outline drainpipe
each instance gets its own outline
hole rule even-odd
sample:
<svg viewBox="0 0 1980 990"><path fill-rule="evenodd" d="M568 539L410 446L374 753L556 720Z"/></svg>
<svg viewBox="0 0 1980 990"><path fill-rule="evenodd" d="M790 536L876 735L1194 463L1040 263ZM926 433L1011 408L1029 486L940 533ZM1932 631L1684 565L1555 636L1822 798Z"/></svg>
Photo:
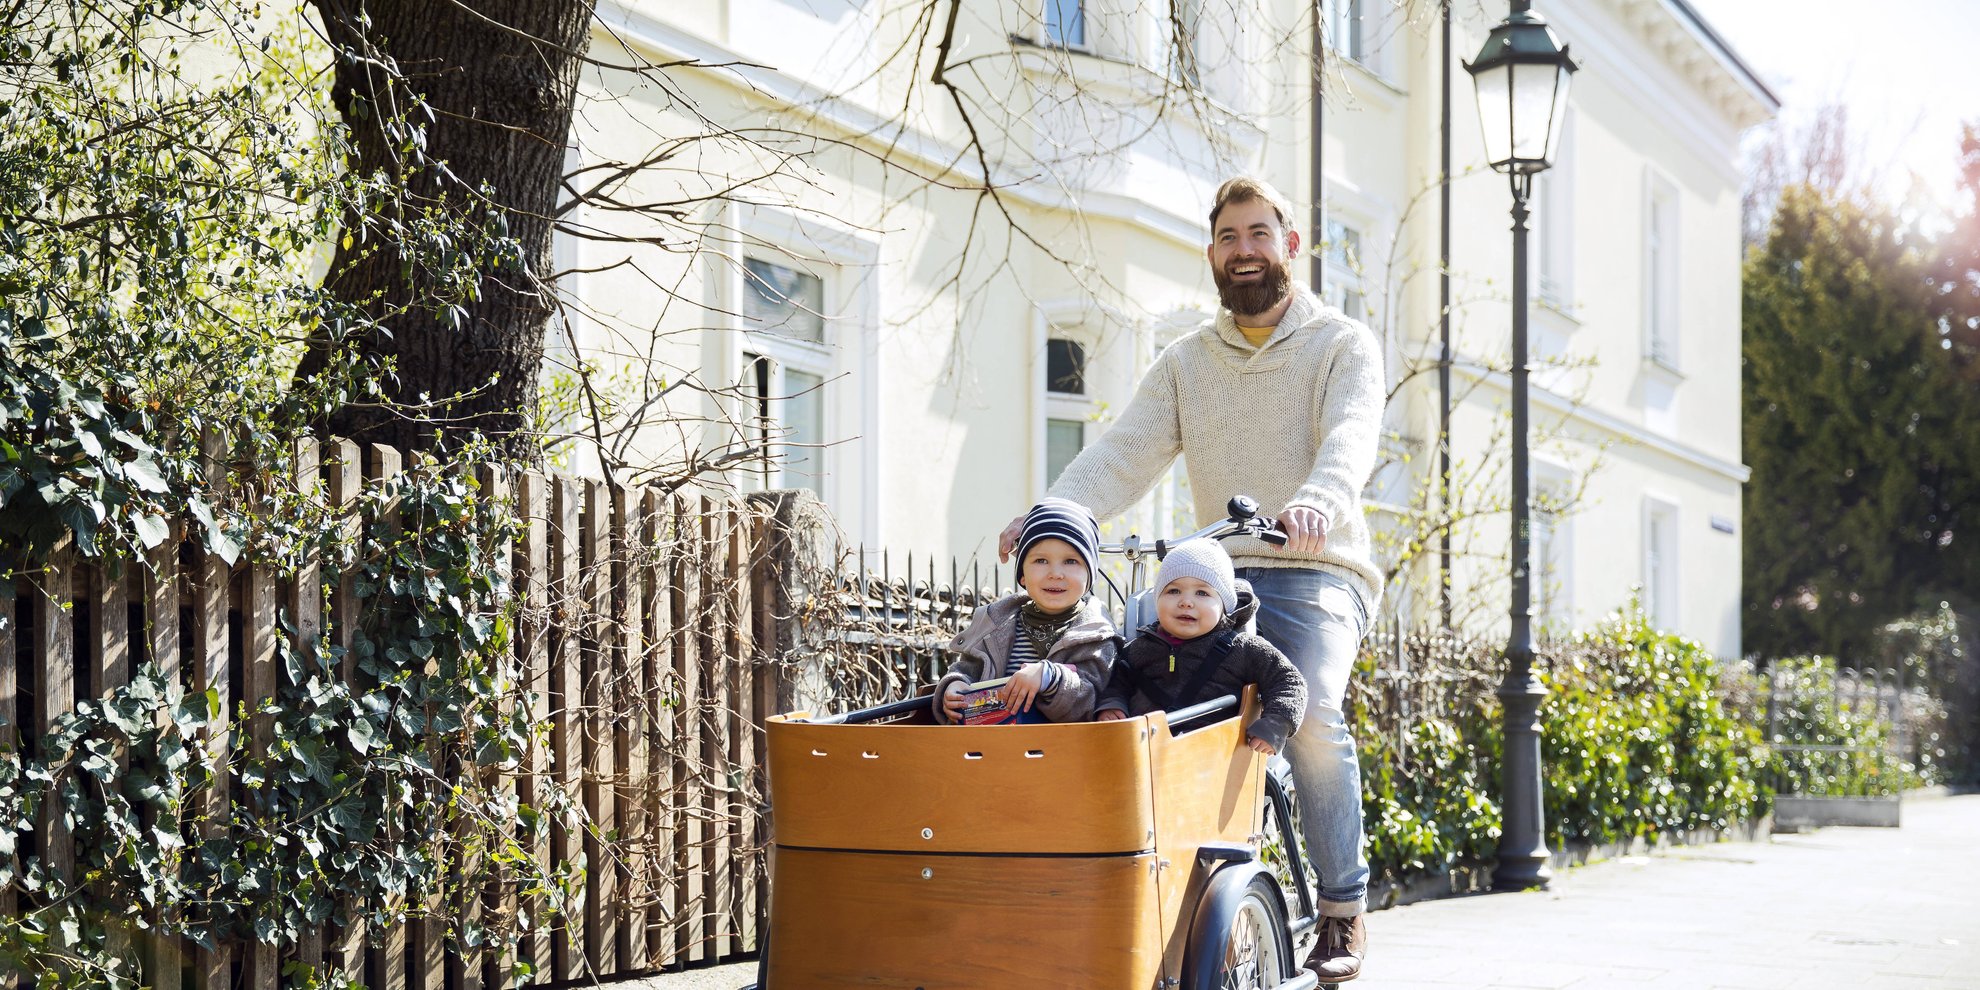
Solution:
<svg viewBox="0 0 1980 990"><path fill-rule="evenodd" d="M1325 45L1322 24L1324 0L1313 0L1313 9L1311 44L1312 62L1311 91L1311 149L1310 172L1311 204L1311 238L1309 242L1310 286L1316 295L1325 296L1325 253L1323 249L1326 228L1323 202L1324 188L1323 160Z"/></svg>
<svg viewBox="0 0 1980 990"><path fill-rule="evenodd" d="M1451 113L1452 14L1449 0L1444 0L1442 12L1440 162L1440 293L1439 434L1439 510L1448 514L1450 505L1452 353L1450 314L1451 304L1451 170L1452 164ZM1450 529L1448 522L1439 529L1439 599L1442 628L1448 630L1452 626L1451 549Z"/></svg>

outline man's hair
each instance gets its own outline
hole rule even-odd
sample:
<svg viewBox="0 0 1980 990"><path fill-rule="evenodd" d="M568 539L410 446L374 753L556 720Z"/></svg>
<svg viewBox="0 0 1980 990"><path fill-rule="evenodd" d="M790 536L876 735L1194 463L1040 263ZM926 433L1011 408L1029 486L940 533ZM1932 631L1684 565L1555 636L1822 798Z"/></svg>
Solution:
<svg viewBox="0 0 1980 990"><path fill-rule="evenodd" d="M1218 214L1230 203L1252 202L1261 200L1272 206L1281 225L1290 228L1293 210L1289 200L1267 182L1256 178L1241 176L1225 181L1217 190L1209 217L1210 227L1214 238Z"/></svg>

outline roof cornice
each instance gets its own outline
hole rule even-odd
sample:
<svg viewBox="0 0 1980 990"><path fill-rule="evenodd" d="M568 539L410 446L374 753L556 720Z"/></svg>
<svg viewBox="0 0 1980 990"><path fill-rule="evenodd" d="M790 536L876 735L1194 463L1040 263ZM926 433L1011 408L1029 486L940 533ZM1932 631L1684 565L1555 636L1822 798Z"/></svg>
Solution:
<svg viewBox="0 0 1980 990"><path fill-rule="evenodd" d="M1685 0L1664 0L1678 16L1723 63L1726 70L1737 78L1771 113L1779 110L1782 104L1779 98L1726 40Z"/></svg>
<svg viewBox="0 0 1980 990"><path fill-rule="evenodd" d="M1781 100L1685 0L1608 0L1609 7L1641 38L1646 49L1661 58L1741 130L1771 119L1781 108Z"/></svg>

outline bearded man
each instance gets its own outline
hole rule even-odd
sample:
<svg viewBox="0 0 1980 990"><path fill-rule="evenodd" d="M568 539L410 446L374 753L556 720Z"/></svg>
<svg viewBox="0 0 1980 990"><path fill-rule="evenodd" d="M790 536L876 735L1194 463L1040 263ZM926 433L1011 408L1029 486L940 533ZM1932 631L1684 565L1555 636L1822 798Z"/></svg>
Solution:
<svg viewBox="0 0 1980 990"><path fill-rule="evenodd" d="M1240 578L1248 581L1259 600L1257 631L1294 662L1308 683L1308 707L1302 729L1285 746L1298 790L1302 837L1320 883L1321 935L1305 965L1327 983L1358 976L1366 949L1366 880L1357 752L1341 709L1347 681L1385 578L1373 562L1360 494L1374 466L1386 393L1380 346L1367 327L1323 303L1287 269L1302 245L1285 198L1263 181L1236 177L1220 186L1209 215L1212 238L1206 251L1222 305L1214 318L1168 347L1153 364L1115 425L1066 468L1049 493L1087 506L1100 521L1116 517L1142 498L1182 455L1201 526L1222 519L1230 495L1251 494L1291 537L1282 549L1250 538L1227 541ZM1002 534L999 553L1008 559L1022 525L1021 516Z"/></svg>

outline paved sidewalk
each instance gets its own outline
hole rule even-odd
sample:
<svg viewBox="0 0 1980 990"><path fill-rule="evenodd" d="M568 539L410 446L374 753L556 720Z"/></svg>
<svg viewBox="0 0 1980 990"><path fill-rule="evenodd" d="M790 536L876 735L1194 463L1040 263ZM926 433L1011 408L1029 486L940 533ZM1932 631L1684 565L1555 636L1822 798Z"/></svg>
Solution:
<svg viewBox="0 0 1980 990"><path fill-rule="evenodd" d="M1662 988L1764 990L1980 988L1980 795L1906 799L1901 829L1833 828L1754 843L1729 843L1624 859L1563 871L1548 891L1468 897L1424 902L1370 915L1372 950L1368 972L1353 990L1497 990L1501 988ZM753 963L620 984L626 990L734 990L754 979Z"/></svg>

